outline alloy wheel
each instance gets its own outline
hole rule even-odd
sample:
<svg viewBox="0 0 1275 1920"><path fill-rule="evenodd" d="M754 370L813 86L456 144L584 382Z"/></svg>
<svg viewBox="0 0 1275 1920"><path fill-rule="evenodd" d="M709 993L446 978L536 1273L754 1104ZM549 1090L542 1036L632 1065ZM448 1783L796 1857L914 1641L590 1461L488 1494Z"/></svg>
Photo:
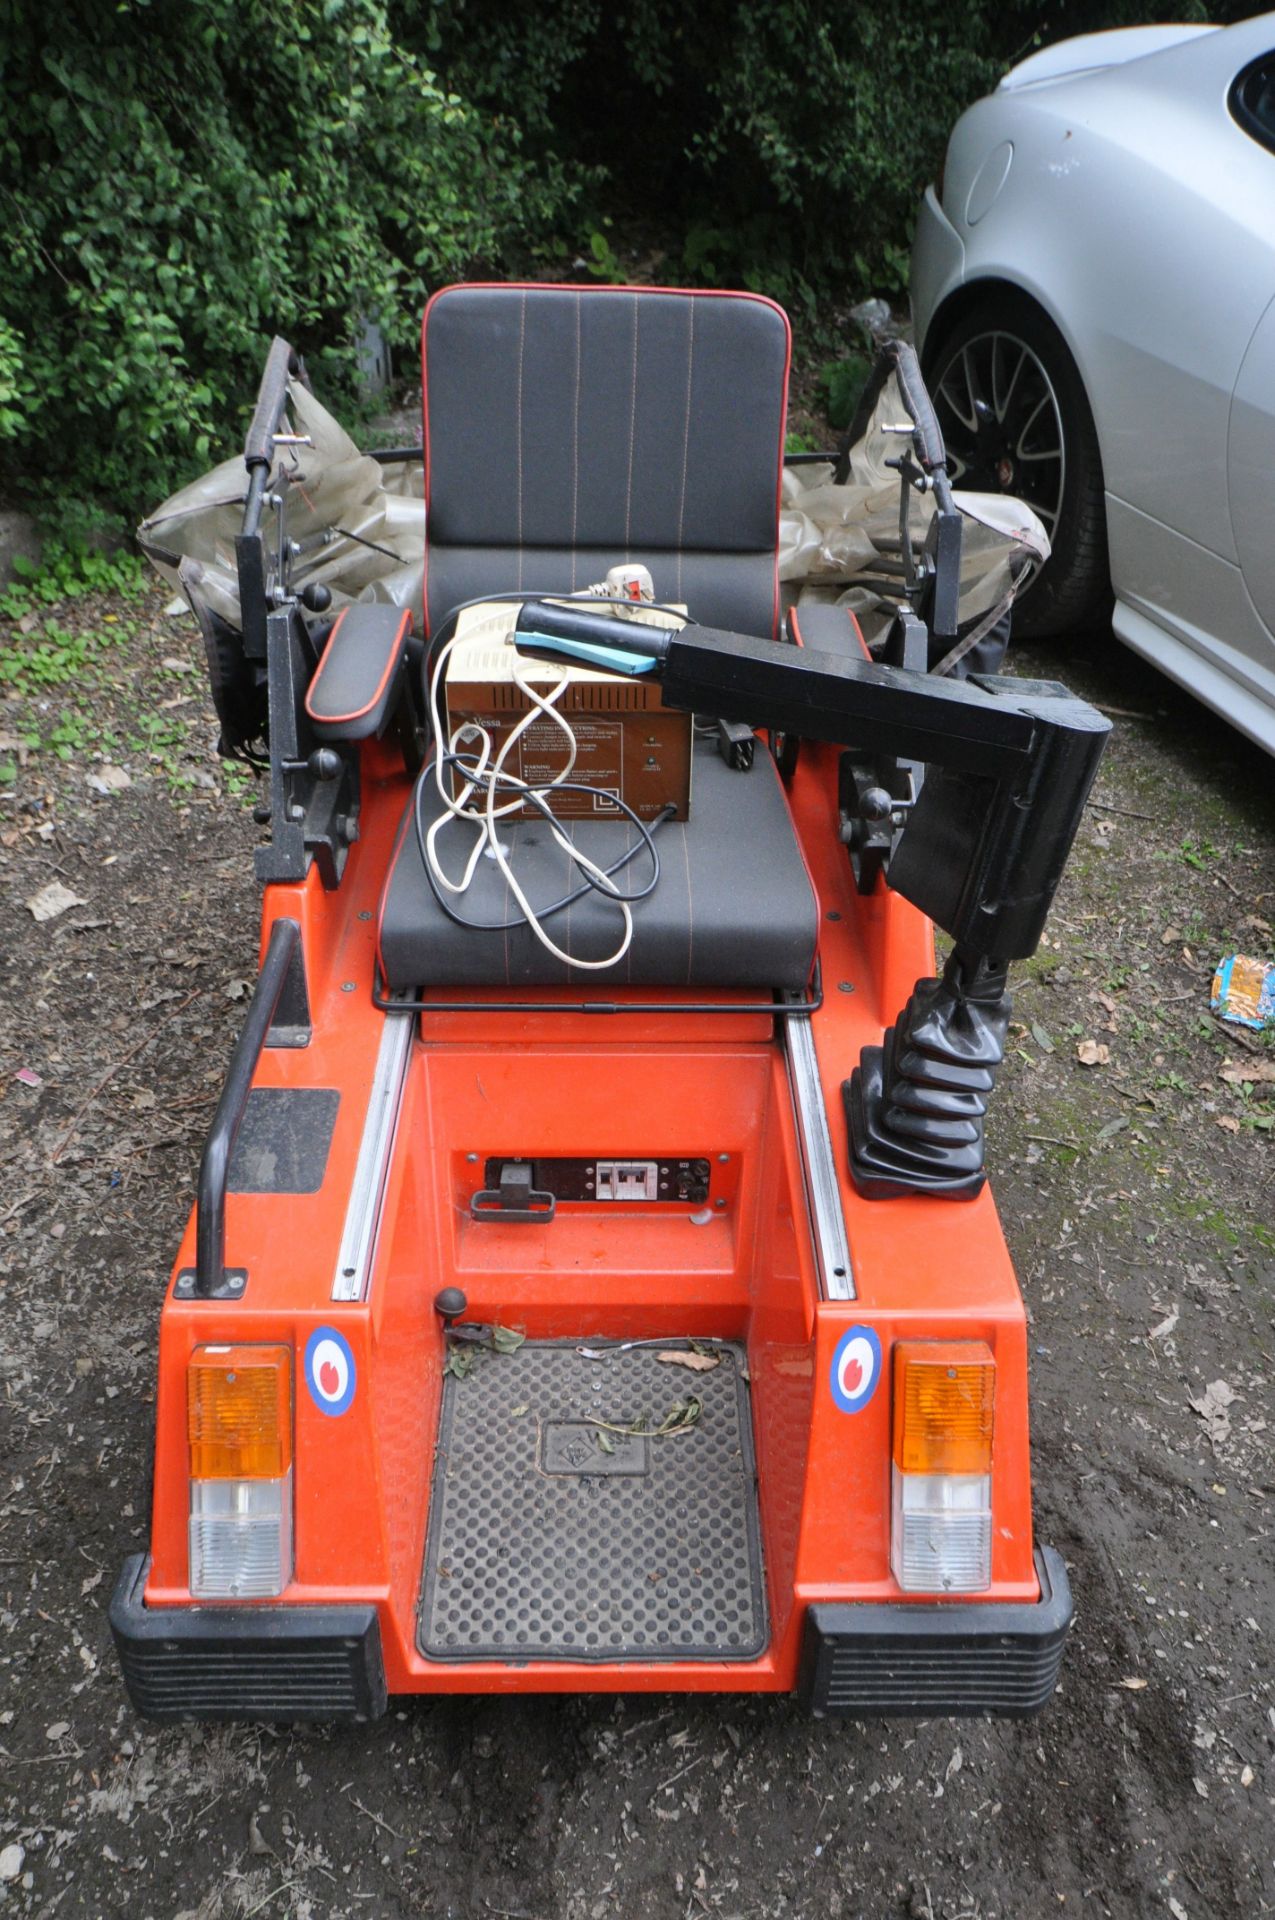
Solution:
<svg viewBox="0 0 1275 1920"><path fill-rule="evenodd" d="M935 405L947 449L949 473L954 485L968 490L1011 494L1028 502L1054 540L1066 482L1066 447L1058 398L1048 372L1031 346L1011 331L997 329L976 335L959 347L940 374L934 390Z"/></svg>

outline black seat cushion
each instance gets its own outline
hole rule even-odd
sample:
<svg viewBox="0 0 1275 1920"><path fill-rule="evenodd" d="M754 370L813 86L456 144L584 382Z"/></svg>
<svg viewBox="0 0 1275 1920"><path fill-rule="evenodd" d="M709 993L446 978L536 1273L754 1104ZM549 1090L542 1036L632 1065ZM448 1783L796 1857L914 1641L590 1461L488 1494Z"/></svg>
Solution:
<svg viewBox="0 0 1275 1920"><path fill-rule="evenodd" d="M426 311L423 333L427 538L426 604L432 634L450 609L477 595L582 588L626 560L649 566L659 599L687 603L700 622L762 636L776 636L778 613L776 553L790 333L783 311L760 296L642 289L461 285L436 294Z"/></svg>
<svg viewBox="0 0 1275 1920"><path fill-rule="evenodd" d="M695 744L690 820L663 824L654 835L662 870L654 892L633 906L634 934L629 951L612 970L570 970L545 950L525 926L502 932L477 932L458 927L441 909L427 879L409 808L386 886L379 934L382 963L389 987L579 984L803 989L812 973L818 909L781 784L770 756L760 745L751 771L733 772L707 739ZM533 906L559 899L580 881L544 823L512 820L501 830L517 875ZM590 893L546 922L557 945L583 958L598 958L615 948L623 928L619 912ZM485 858L467 895L453 903L466 917L491 923L517 918L518 908L496 866ZM627 820L562 823L590 857L604 867L639 838ZM438 845L446 871L458 876L473 843L473 829L457 825L440 832ZM631 892L649 877L649 858L641 851L616 881ZM420 817L426 830L441 808L430 767L421 796Z"/></svg>

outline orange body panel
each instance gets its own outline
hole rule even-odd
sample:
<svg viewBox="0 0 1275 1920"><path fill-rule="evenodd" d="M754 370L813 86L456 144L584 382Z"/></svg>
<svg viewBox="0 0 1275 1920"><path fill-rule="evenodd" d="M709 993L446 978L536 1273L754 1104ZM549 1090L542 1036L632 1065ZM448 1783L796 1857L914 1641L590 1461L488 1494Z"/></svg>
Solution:
<svg viewBox="0 0 1275 1920"><path fill-rule="evenodd" d="M858 897L837 832L837 749L804 747L789 797L820 905L823 1003L811 1023L836 1157L856 1298L821 1300L791 1092L774 1021L756 1014L423 1013L413 1040L366 1298L334 1301L333 1280L384 1017L371 999L379 893L410 786L388 747L366 745L361 830L339 889L326 895L313 870L304 884L267 889L262 947L278 915L301 921L314 1027L309 1047L264 1051L256 1086L337 1088L340 1102L324 1180L314 1195L232 1194L227 1205L227 1262L250 1270L245 1298L231 1303L166 1301L161 1324L152 1560L144 1598L150 1607L187 1605L187 1372L192 1350L207 1341L283 1342L294 1355L295 1578L283 1602L370 1601L378 1607L389 1691L784 1690L795 1683L804 1609L813 1600L907 1600L890 1575L891 1345L898 1338L985 1340L996 1359L993 1581L983 1600L1033 1601L1040 1595L1032 1556L1025 1313L992 1198L861 1200L849 1180L840 1084L934 962L930 923L888 890ZM417 1653L415 1629L445 1346L432 1298L447 1284L465 1289L469 1318L513 1325L538 1338L716 1335L747 1343L771 1634L766 1654L751 1662L432 1662ZM615 1155L712 1155L717 1206L703 1223L641 1207L563 1204L551 1225L474 1224L467 1208L487 1155ZM355 1397L339 1419L322 1412L301 1378L306 1339L323 1325L343 1334L355 1362ZM830 1388L838 1338L856 1324L874 1329L887 1360L878 1389L855 1414L843 1413ZM174 1266L194 1264L193 1216ZM616 1000L662 996L617 988Z"/></svg>

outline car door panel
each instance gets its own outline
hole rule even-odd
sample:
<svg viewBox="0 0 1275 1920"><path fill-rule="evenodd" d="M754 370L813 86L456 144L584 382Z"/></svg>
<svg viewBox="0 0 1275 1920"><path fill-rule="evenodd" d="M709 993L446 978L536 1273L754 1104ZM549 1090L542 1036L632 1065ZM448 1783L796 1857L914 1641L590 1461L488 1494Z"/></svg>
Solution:
<svg viewBox="0 0 1275 1920"><path fill-rule="evenodd" d="M1228 444L1228 499L1235 542L1248 593L1265 635L1264 660L1275 666L1275 304L1273 300L1255 331L1239 373L1231 405Z"/></svg>

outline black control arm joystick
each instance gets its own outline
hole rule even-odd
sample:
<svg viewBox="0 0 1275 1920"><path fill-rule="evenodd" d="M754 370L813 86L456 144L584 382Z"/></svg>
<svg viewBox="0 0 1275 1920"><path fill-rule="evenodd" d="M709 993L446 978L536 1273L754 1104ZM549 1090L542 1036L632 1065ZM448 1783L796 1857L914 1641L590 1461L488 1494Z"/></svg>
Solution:
<svg viewBox="0 0 1275 1920"><path fill-rule="evenodd" d="M1110 721L1057 682L990 676L959 681L692 625L674 629L642 625L641 640L670 707L854 747L869 738L877 751L926 763L926 777L890 860L889 884L943 928L956 944L940 978L920 981L880 1047L867 1047L844 1090L851 1133L851 1173L861 1192L875 1198L922 1191L971 1198L983 1185L983 1121L996 1070L1002 1061L1010 1007L1006 986L1008 963L1035 952L1109 734ZM523 606L515 625L533 649L537 633L588 646L593 665L599 648L632 649L634 628L624 621L541 602Z"/></svg>

